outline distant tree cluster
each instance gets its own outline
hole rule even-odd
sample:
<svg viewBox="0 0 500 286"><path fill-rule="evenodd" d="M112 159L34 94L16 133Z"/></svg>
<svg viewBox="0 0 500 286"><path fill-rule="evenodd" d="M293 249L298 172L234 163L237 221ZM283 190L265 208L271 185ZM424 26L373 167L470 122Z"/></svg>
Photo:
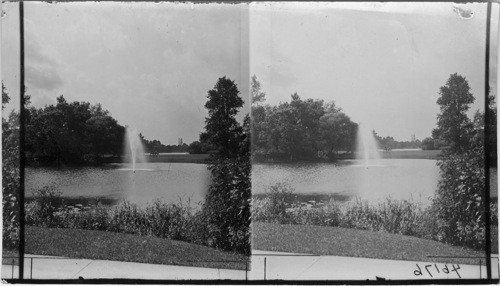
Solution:
<svg viewBox="0 0 500 286"><path fill-rule="evenodd" d="M420 148L422 147L422 143L421 141L417 139L413 141L396 141L393 137L389 136L383 137L379 136L375 131L374 135L379 145L379 147L385 150L398 149L415 149Z"/></svg>
<svg viewBox="0 0 500 286"><path fill-rule="evenodd" d="M334 102L326 103L322 100L303 99L296 93L292 94L290 102L283 102L276 106L265 104L265 93L261 91L261 87L256 77L253 75L251 84L252 108L252 153L255 160L271 160L290 161L313 160L326 160L335 159L346 153L351 153L355 150L357 126Z"/></svg>
<svg viewBox="0 0 500 286"><path fill-rule="evenodd" d="M87 102L74 102L68 103L62 95L57 98L57 105L49 105L42 108L36 108L32 106L27 106L25 119L26 127L26 143L25 150L27 155L28 163L38 162L44 164L77 164L100 163L104 154L111 154L117 156L121 154L125 129L105 110L98 104L93 105Z"/></svg>
<svg viewBox="0 0 500 286"><path fill-rule="evenodd" d="M161 143L161 141L155 139L153 140L149 140L145 139L143 135L139 134L140 138L144 145L146 153L150 153L152 155L156 155L160 153L186 153L190 151L189 147L190 146L185 143L179 142L181 144L175 145L165 145Z"/></svg>

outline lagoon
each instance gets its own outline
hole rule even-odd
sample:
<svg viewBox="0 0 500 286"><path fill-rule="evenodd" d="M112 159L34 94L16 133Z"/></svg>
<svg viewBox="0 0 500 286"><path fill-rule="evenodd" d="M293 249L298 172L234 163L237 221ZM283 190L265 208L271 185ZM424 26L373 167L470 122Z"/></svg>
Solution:
<svg viewBox="0 0 500 286"><path fill-rule="evenodd" d="M425 205L429 203L436 190L439 177L439 169L436 164L437 160L417 159L380 159L371 161L367 167L361 160L346 160L333 163L285 164L254 164L252 170L252 190L255 195L265 193L271 185L278 183L285 183L294 189L294 194L307 194L311 195L334 194L343 200L353 200L357 198L374 202L382 201L388 198L403 200L412 200L416 202L421 202Z"/></svg>
<svg viewBox="0 0 500 286"><path fill-rule="evenodd" d="M73 167L51 168L46 167L40 168L26 168L26 191L27 197L33 196L33 192L44 187L51 187L60 192L63 197L75 198L79 197L88 198L93 198L97 197L109 199L118 202L124 199L142 206L157 199L171 203L178 203L181 199L185 204L189 201L193 205L203 201L206 192L210 183L210 174L205 164L180 163L138 163L134 174L129 164L111 164L99 167Z"/></svg>

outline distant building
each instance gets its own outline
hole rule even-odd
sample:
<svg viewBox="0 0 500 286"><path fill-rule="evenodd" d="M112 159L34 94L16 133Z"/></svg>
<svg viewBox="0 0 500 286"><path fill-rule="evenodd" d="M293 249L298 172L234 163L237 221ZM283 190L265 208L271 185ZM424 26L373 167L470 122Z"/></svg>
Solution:
<svg viewBox="0 0 500 286"><path fill-rule="evenodd" d="M182 146L183 145L183 141L182 138L178 138L178 146Z"/></svg>
<svg viewBox="0 0 500 286"><path fill-rule="evenodd" d="M412 134L411 137L411 142L415 142L416 141L416 137L415 134Z"/></svg>

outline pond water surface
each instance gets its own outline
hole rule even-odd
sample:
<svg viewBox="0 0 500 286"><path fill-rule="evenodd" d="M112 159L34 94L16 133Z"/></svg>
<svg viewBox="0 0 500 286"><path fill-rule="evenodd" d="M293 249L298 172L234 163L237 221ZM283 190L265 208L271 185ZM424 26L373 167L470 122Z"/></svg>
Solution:
<svg viewBox="0 0 500 286"><path fill-rule="evenodd" d="M208 188L210 175L205 164L180 163L141 163L136 166L135 173L129 164L113 164L102 167L52 168L26 168L26 191L28 198L35 191L46 186L52 187L61 192L62 196L69 197L105 197L118 201L123 199L140 204L144 204L159 199L166 202L176 203L181 199L185 202L191 200L192 205L202 201Z"/></svg>
<svg viewBox="0 0 500 286"><path fill-rule="evenodd" d="M297 194L340 194L351 200L358 198L371 201L382 201L389 197L394 199L418 201L426 204L434 194L439 177L439 170L435 160L417 159L382 159L378 160L371 160L367 166L359 160L347 160L336 163L292 164L254 164L252 170L252 188L253 194L260 194L266 192L270 186L279 183L285 183L292 187Z"/></svg>

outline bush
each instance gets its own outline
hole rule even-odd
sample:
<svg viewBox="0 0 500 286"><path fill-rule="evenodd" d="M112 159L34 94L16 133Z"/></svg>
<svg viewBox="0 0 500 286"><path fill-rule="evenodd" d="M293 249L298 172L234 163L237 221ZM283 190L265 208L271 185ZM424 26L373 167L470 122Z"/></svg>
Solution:
<svg viewBox="0 0 500 286"><path fill-rule="evenodd" d="M25 219L27 224L31 224L48 227L56 227L58 219L54 216L57 211L61 203L60 193L50 187L43 187L45 188L35 191L33 201L26 204L25 209Z"/></svg>
<svg viewBox="0 0 500 286"><path fill-rule="evenodd" d="M433 202L433 207L436 213L438 222L438 236L439 240L456 245L466 246L477 249L482 249L485 242L485 205L483 199L485 184L484 151L480 148L476 148L461 154L447 154L438 164L441 171L441 177L436 196Z"/></svg>

